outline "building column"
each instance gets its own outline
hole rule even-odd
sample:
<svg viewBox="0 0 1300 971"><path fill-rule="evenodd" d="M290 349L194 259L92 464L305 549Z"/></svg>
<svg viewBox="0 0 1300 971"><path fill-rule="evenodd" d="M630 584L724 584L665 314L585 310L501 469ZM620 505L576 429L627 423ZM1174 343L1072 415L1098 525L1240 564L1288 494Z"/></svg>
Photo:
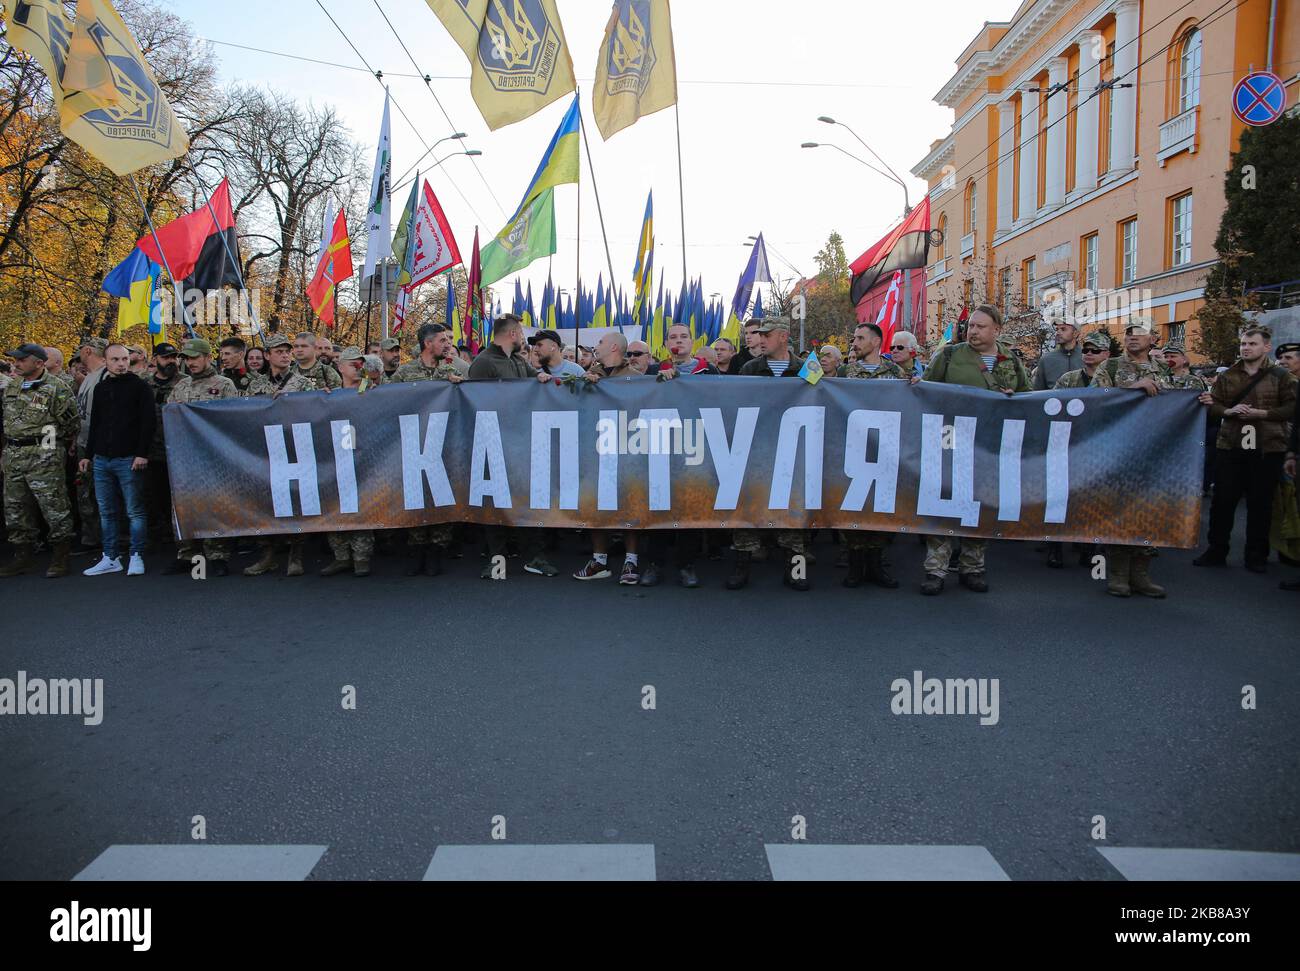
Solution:
<svg viewBox="0 0 1300 971"><path fill-rule="evenodd" d="M1065 86L1068 80L1068 60L1064 57L1055 57L1049 63L1049 85L1055 92L1047 95L1045 179L1044 177L1044 208L1049 209L1057 208L1064 204L1066 176L1066 155L1067 133L1064 120L1067 108L1068 91Z"/></svg>
<svg viewBox="0 0 1300 971"><path fill-rule="evenodd" d="M997 189L998 195L996 232L1001 233L1011 230L1014 220L1014 198L1015 184L1014 177L1015 155L1015 104L1010 99L999 103L999 129L997 179Z"/></svg>
<svg viewBox="0 0 1300 971"><path fill-rule="evenodd" d="M1137 86L1138 77L1134 72L1138 63L1138 39L1140 6L1137 0L1122 0L1115 9L1116 21L1116 49L1114 61L1114 77L1133 87L1112 87L1111 111L1112 115L1112 134L1110 144L1109 175L1116 176L1131 170L1135 164L1135 149Z"/></svg>
<svg viewBox="0 0 1300 971"><path fill-rule="evenodd" d="M1019 196L1018 222L1025 223L1032 221L1037 215L1038 173L1038 161L1039 95L1037 91L1026 91L1021 94L1020 191Z"/></svg>
<svg viewBox="0 0 1300 971"><path fill-rule="evenodd" d="M1088 30L1080 32L1077 39L1080 53L1080 67L1078 109L1075 113L1076 137L1075 190L1086 193L1096 187L1098 178L1098 143L1100 119L1100 95L1096 88L1100 81L1100 65L1104 52L1104 42L1099 31Z"/></svg>

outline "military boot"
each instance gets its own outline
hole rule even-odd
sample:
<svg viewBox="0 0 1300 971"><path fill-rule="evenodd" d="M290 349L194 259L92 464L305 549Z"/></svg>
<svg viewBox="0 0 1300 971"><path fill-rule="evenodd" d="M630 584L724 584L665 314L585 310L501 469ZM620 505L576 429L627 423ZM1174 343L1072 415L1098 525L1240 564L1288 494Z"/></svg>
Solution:
<svg viewBox="0 0 1300 971"><path fill-rule="evenodd" d="M439 576L443 571L442 561L443 555L443 548L436 545L432 545L427 548L427 552L424 560L423 569L424 575L431 577Z"/></svg>
<svg viewBox="0 0 1300 971"><path fill-rule="evenodd" d="M1107 593L1113 596L1124 598L1130 597L1132 592L1130 584L1130 573L1133 555L1130 551L1111 549L1107 557Z"/></svg>
<svg viewBox="0 0 1300 971"><path fill-rule="evenodd" d="M423 546L409 546L408 551L409 563L407 567L404 571L404 575L408 577L420 576L424 571L427 559L427 547Z"/></svg>
<svg viewBox="0 0 1300 971"><path fill-rule="evenodd" d="M866 560L865 578L876 586L888 589L897 589L900 585L898 580L889 573L884 563L884 548L879 548L865 550Z"/></svg>
<svg viewBox="0 0 1300 971"><path fill-rule="evenodd" d="M370 575L370 561L366 559L358 559L353 561L353 572L355 577L365 577Z"/></svg>
<svg viewBox="0 0 1300 971"><path fill-rule="evenodd" d="M810 590L810 584L806 576L806 572L808 563L806 555L790 553L782 583L797 591L804 592ZM795 574L796 562L802 557L805 576L796 578Z"/></svg>
<svg viewBox="0 0 1300 971"><path fill-rule="evenodd" d="M1151 557L1135 553L1131 558L1130 581L1132 591L1141 595L1156 599L1162 599L1166 597L1166 592L1164 588L1152 582L1148 574Z"/></svg>
<svg viewBox="0 0 1300 971"><path fill-rule="evenodd" d="M0 577L10 577L24 574L34 566L33 557L33 547L29 544L14 545L14 555L12 560L0 569Z"/></svg>
<svg viewBox="0 0 1300 971"><path fill-rule="evenodd" d="M747 586L750 578L750 567L753 556L750 551L737 550L733 570L726 582L726 590L738 590Z"/></svg>
<svg viewBox="0 0 1300 971"><path fill-rule="evenodd" d="M65 541L54 544L50 563L45 574L46 578L57 578L67 576L69 572L68 558L71 552L71 541Z"/></svg>
<svg viewBox="0 0 1300 971"><path fill-rule="evenodd" d="M293 577L303 576L304 572L303 559L303 544L300 542L290 543L288 558L288 563L286 572L286 576Z"/></svg>
<svg viewBox="0 0 1300 971"><path fill-rule="evenodd" d="M855 588L861 585L865 579L867 550L862 549L848 549L848 573L842 581L842 586L849 588Z"/></svg>
<svg viewBox="0 0 1300 971"><path fill-rule="evenodd" d="M320 570L320 575L326 577L337 575L348 571L352 566L352 561L349 559L335 559L330 563Z"/></svg>
<svg viewBox="0 0 1300 971"><path fill-rule="evenodd" d="M244 569L243 574L250 577L263 575L278 569L278 561L272 544L268 543L262 547L260 559Z"/></svg>

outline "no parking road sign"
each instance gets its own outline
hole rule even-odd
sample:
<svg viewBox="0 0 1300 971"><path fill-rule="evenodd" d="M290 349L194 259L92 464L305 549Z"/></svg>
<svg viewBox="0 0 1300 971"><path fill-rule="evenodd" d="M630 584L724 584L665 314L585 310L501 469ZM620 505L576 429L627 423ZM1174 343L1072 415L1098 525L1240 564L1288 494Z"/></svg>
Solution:
<svg viewBox="0 0 1300 971"><path fill-rule="evenodd" d="M1286 106L1286 92L1281 77L1270 72L1261 71L1249 74L1236 85L1233 94L1233 111L1238 119L1250 126L1265 126L1277 120L1282 114Z"/></svg>

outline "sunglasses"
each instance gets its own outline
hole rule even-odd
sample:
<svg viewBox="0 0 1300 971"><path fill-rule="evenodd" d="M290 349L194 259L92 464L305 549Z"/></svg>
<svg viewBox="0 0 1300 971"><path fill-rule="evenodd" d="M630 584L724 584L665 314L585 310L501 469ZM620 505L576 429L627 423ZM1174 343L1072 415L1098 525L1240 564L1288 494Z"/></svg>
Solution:
<svg viewBox="0 0 1300 971"><path fill-rule="evenodd" d="M649 352L636 351L638 352L628 352L628 356L632 357L636 357L647 356Z"/></svg>
<svg viewBox="0 0 1300 971"><path fill-rule="evenodd" d="M1086 354L1093 353L1102 353L1104 350L1095 348L1086 347L1082 349L1082 353Z"/></svg>
<svg viewBox="0 0 1300 971"><path fill-rule="evenodd" d="M907 345L891 345L891 351L904 351L908 350Z"/></svg>

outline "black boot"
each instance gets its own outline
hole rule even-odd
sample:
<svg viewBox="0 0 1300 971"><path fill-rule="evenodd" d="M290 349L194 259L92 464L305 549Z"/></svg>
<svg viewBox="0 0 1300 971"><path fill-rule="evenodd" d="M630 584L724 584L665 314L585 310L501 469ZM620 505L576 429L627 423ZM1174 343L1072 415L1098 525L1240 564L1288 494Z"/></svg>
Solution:
<svg viewBox="0 0 1300 971"><path fill-rule="evenodd" d="M861 585L865 579L866 569L867 551L863 549L849 549L847 553L848 559L848 573L842 581L842 586L849 588L855 588Z"/></svg>
<svg viewBox="0 0 1300 971"><path fill-rule="evenodd" d="M409 548L408 554L409 560L408 566L404 571L404 576L411 577L421 575L425 568L427 557L427 547L423 546L415 546Z"/></svg>
<svg viewBox="0 0 1300 971"><path fill-rule="evenodd" d="M726 585L727 590L738 590L747 586L750 578L750 567L752 560L752 553L748 551L737 550L732 574L727 578Z"/></svg>
<svg viewBox="0 0 1300 971"><path fill-rule="evenodd" d="M442 558L443 560L443 548L436 545L427 546L427 554L424 559L423 571L425 576L434 577L440 575L443 571Z"/></svg>
<svg viewBox="0 0 1300 971"><path fill-rule="evenodd" d="M866 579L877 586L888 589L898 589L899 581L892 576L887 570L884 563L884 548L879 548L866 550Z"/></svg>
<svg viewBox="0 0 1300 971"><path fill-rule="evenodd" d="M788 586L797 591L804 592L810 590L810 584L806 576L807 562L807 557L799 554L790 554L783 582ZM797 579L794 574L796 560L802 558L805 576Z"/></svg>

